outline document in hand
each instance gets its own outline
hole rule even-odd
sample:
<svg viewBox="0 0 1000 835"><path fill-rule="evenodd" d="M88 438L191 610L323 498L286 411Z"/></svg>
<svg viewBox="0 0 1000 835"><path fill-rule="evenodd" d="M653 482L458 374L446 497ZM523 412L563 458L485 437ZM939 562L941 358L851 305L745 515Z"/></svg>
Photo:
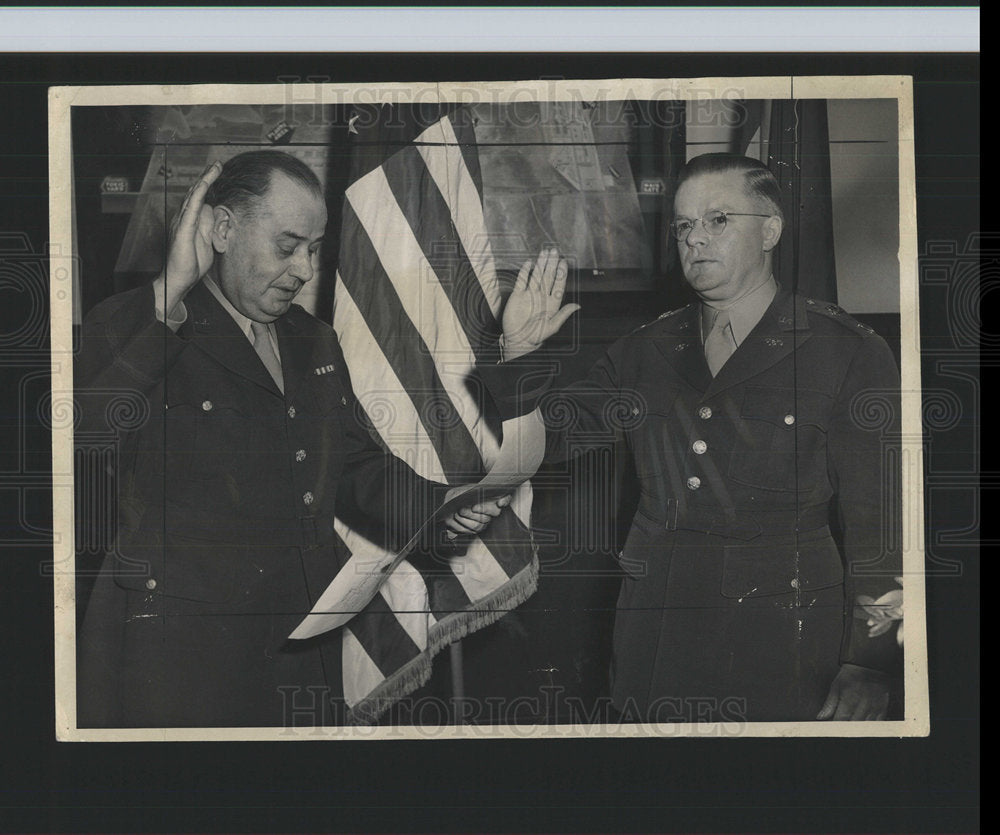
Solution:
<svg viewBox="0 0 1000 835"><path fill-rule="evenodd" d="M494 464L479 482L454 488L442 505L438 507L400 551L377 560L352 556L323 593L311 611L290 635L290 639L308 639L344 625L370 602L385 580L413 550L431 526L461 508L507 495L534 475L541 463L545 448L545 426L537 408L533 412L502 422L503 440Z"/></svg>

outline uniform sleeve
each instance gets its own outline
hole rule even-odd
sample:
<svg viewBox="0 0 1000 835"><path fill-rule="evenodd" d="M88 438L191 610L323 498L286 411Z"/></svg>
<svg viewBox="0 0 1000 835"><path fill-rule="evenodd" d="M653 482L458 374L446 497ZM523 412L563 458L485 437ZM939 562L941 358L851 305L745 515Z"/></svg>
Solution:
<svg viewBox="0 0 1000 835"><path fill-rule="evenodd" d="M835 408L828 435L828 465L834 489L845 559L846 626L840 661L894 673L902 662L894 627L870 637L869 614L861 606L901 587L896 580L902 573L901 535L900 402L900 380L894 359L884 341L875 336L864 338L850 365Z"/></svg>
<svg viewBox="0 0 1000 835"><path fill-rule="evenodd" d="M147 407L186 344L172 329L157 318L152 287L146 286L113 297L97 307L85 318L81 331L79 351L75 359L75 383L81 431L105 432L119 429L109 423L111 416L106 406L113 400L145 398Z"/></svg>
<svg viewBox="0 0 1000 835"><path fill-rule="evenodd" d="M546 425L546 460L553 461L567 460L595 448L611 445L621 439L623 430L635 418L637 405L621 389L615 356L618 346L614 346L590 370L584 379L557 390L552 387L557 368L557 361L529 355L505 364L478 368L478 373L504 420L539 409Z"/></svg>
<svg viewBox="0 0 1000 835"><path fill-rule="evenodd" d="M383 446L375 431L366 421L347 379L349 401L344 435L345 459L337 494L336 514L343 522L369 540L389 550L398 551L411 539L425 521L444 500L450 486L425 479ZM421 545L428 548L436 539L436 526ZM447 548L442 542L438 547Z"/></svg>

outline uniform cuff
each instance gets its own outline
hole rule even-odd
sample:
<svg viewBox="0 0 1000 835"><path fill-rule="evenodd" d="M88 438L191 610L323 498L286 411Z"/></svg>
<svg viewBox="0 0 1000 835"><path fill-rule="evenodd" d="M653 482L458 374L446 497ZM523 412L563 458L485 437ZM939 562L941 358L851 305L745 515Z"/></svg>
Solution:
<svg viewBox="0 0 1000 835"><path fill-rule="evenodd" d="M501 420L508 420L532 412L541 398L551 387L556 370L555 363L528 355L507 363L478 366L477 373L497 407Z"/></svg>

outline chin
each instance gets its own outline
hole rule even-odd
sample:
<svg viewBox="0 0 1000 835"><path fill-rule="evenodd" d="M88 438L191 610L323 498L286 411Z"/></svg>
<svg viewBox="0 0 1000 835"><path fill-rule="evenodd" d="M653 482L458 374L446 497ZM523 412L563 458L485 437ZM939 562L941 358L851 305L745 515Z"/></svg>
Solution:
<svg viewBox="0 0 1000 835"><path fill-rule="evenodd" d="M711 293L723 287L723 283L707 275L703 271L686 278L692 289L700 293Z"/></svg>

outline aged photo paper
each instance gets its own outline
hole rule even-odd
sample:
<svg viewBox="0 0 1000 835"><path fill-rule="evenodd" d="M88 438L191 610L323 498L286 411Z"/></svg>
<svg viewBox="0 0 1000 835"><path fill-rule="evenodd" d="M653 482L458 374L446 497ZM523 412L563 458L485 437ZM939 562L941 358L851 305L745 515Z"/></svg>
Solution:
<svg viewBox="0 0 1000 835"><path fill-rule="evenodd" d="M925 737L930 731L924 574L923 464L912 80L906 76L788 76L483 82L54 87L49 90L56 736L63 741L296 740L558 738L576 737ZM534 411L504 423L502 444L475 369L493 365L505 300L516 288L521 266L554 248L568 261L566 299L583 307L553 344L558 386L576 381L619 338L654 322L679 323L693 298L681 276L674 214L678 169L704 152L737 153L776 166L793 212L786 210L773 270L781 287L795 285L807 312L852 337L878 334L897 361L900 392L872 388L849 403L842 419L875 434L889 426L880 484L868 486L884 499L895 521L867 535L903 557L883 596L857 600L847 628L895 642L900 660L888 718L872 721L749 719L740 699L674 698L669 691L658 713L631 714L605 692L615 601L622 584L646 578L646 566L630 566L631 526L676 524L676 505L652 520L610 484L654 477L652 462L601 464L590 450L581 468L546 468L541 413L548 427L573 419L543 399ZM262 449L244 449L233 438L260 430L239 422L243 394L223 382L177 407L177 400L98 382L80 387L84 326L92 309L118 294L143 292L167 261L171 224L213 162L226 162L244 152L284 151L314 171L329 214L315 269L294 302L334 330L329 346L304 358L307 381L289 378L295 341L277 328L291 433L316 414L318 447L289 442L289 479L300 499L292 534L314 555L335 538L343 569L327 571L300 555L311 599L304 605L261 597L240 610L243 564L223 576L212 566L230 525L236 558L287 548L291 536L265 520L253 531L234 517L186 514L184 531L170 531L171 508L160 508L166 537L176 532L198 553L197 577L171 600L169 565L157 575L166 540L145 542L131 573L107 577L106 555L118 548L130 515L151 512L120 501L121 482L150 474L118 468L131 449L122 442L143 430L162 432L164 473L176 466L207 494L231 490ZM273 673L285 707L277 721L251 726L228 692L187 694L192 701L219 699L218 718L198 727L183 720L137 725L86 721L78 706L95 681L112 691L135 684L92 664L94 646L82 648L86 604L115 583L129 594L128 612L114 612L115 626L95 635L159 628L171 619L186 623L183 641L163 657L218 666L214 681L237 660L212 657L187 627L230 619L234 635L253 618L272 615L290 642L337 640L336 654L317 651L317 665L341 664L343 711L309 715L318 693L281 685L281 670ZM317 517L321 490L300 480L337 456L324 446L331 425L368 425L372 441L401 459L426 481L468 488L479 502L506 497L492 528L464 540L464 549L445 564L408 559L460 498L416 520L421 532L402 548L331 515ZM789 405L751 384L741 403L748 424L774 435L772 456L733 456L752 501L775 493L773 469L803 470L799 440L834 434L820 416L830 397L815 383L789 394ZM473 682L471 650L462 643L489 630L514 630L529 644L580 628L582 646L564 651L579 662L575 681L597 682L591 690L561 691L563 679L536 677L533 691ZM721 588L732 608L829 607L846 577L811 576L805 536L781 588L761 589L754 573L772 555L747 546ZM669 417L650 397L628 400L629 391L608 411L614 429L631 434L642 421ZM132 159L110 159L97 177L102 130L134 135ZM434 665L451 664L450 691L421 699ZM767 337L761 348L794 353L800 324L782 319L788 335ZM748 513L727 518L722 536L745 547L761 530L744 534ZM81 254L114 238L106 276ZM878 558L847 566L848 580L880 576ZM589 598L559 597L571 579L598 588ZM190 439L166 440L190 408ZM682 489L696 493L712 476L691 476ZM211 325L196 308L182 328ZM720 224L738 226L740 211L726 207ZM700 534L721 535L718 521L698 522ZM686 219L708 237L710 216ZM101 432L87 421L95 408L106 424ZM221 459L224 449L242 449L236 464ZM462 310L481 309L483 320L463 319ZM520 395L545 375L520 381ZM475 304L460 289L470 276ZM151 367L124 369L140 380Z"/></svg>

